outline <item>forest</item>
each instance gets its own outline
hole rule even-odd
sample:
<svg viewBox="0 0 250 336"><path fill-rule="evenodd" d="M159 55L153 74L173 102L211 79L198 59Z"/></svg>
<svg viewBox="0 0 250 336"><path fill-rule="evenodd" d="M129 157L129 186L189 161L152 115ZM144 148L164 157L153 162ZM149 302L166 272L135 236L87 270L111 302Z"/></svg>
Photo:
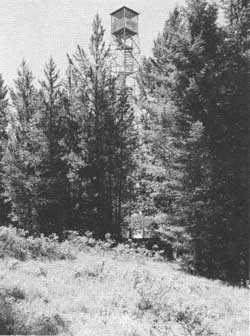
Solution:
<svg viewBox="0 0 250 336"><path fill-rule="evenodd" d="M62 78L53 58L49 59L44 69L44 78L37 83L26 61L22 60L12 87L8 88L1 76L0 83L0 226L14 226L22 229L34 236L57 234L62 240L66 231L92 232L96 239L104 239L109 233L114 241L124 241L124 233L130 228L135 229L142 228L173 247L182 257L190 272L213 279L219 279L235 284L248 281L249 247L249 216L250 160L249 149L250 131L250 0L220 0L218 4L202 0L188 0L184 7L176 7L166 20L163 30L155 39L150 57L143 57L137 77L138 93L133 99L129 88L117 89L117 79L110 72L110 48L105 39L105 30L98 14L94 19L89 51L77 46L74 55L68 55L68 70ZM224 12L225 23L220 24L218 20L219 10Z"/></svg>

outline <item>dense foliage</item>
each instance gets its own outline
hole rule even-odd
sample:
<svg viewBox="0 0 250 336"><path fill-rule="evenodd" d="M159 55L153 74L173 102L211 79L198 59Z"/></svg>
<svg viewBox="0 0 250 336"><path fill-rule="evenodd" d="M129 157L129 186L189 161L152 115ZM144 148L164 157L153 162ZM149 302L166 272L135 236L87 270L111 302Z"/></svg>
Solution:
<svg viewBox="0 0 250 336"><path fill-rule="evenodd" d="M228 24L224 27L220 27L217 22L217 6L203 1L189 0L185 8L176 8L166 23L163 33L155 41L152 58L145 59L141 71L141 83L144 113L144 134L151 147L149 164L146 170L151 177L148 185L154 183L151 193L157 213L165 213L168 217L172 215L169 225L165 222L161 227L161 234L166 236L170 229L176 241L184 236L178 237L176 230L176 223L184 229L186 234L184 244L188 246L191 256L191 263L196 271L204 275L237 281L248 278L248 261L249 229L248 223L249 189L249 163L248 159L249 145L249 78L249 50L250 8L249 2L239 1L224 2ZM159 167L164 171L159 174Z"/></svg>
<svg viewBox="0 0 250 336"><path fill-rule="evenodd" d="M139 103L136 108L141 119L135 122L135 107L131 99L131 92L126 88L118 88L116 79L110 73L110 51L104 41L104 31L98 14L94 19L88 54L79 45L74 55L68 55L69 66L65 78L61 78L52 57L44 68L44 79L36 87L33 75L26 62L22 61L13 88L8 91L0 77L0 225L11 223L32 233L49 235L54 232L61 238L65 230L92 231L97 238L104 238L107 233L121 241L123 228L142 229L172 247L175 256L182 255L189 269L206 276L237 282L248 279L249 199L249 130L250 44L249 40L250 20L250 6L247 0L222 0L226 21L224 27L218 24L218 6L202 0L189 0L184 8L176 8L167 20L163 31L154 42L152 57L144 58L138 76L140 95Z"/></svg>
<svg viewBox="0 0 250 336"><path fill-rule="evenodd" d="M56 233L62 236L63 231L71 229L82 231L91 230L99 237L103 237L108 232L120 240L122 222L128 211L126 206L133 184L131 177L135 166L134 153L137 146L137 134L135 129L133 108L129 103L129 93L126 88L116 91L115 80L109 72L109 48L105 47L103 37L105 32L97 15L93 24L93 35L91 36L89 57L79 45L77 51L69 60L68 77L64 80L60 79L58 71L52 57L44 68L45 78L37 89L34 84L34 76L24 60L20 66L14 88L10 91L11 101L10 111L12 116L9 121L8 136L6 132L6 120L7 110L6 90L1 79L0 85L1 113L1 149L0 154L2 174L1 186L2 190L1 202L4 204L5 199L11 203L9 219L27 231L47 234Z"/></svg>

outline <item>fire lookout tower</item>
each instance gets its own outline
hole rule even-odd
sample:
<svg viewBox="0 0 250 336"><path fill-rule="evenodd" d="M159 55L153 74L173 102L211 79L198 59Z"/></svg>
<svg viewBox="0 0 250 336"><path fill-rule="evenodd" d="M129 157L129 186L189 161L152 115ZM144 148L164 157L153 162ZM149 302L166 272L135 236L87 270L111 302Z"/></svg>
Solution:
<svg viewBox="0 0 250 336"><path fill-rule="evenodd" d="M112 70L118 79L118 87L127 86L132 88L130 89L134 89L135 83L135 76L134 76L138 69L140 50L138 28L138 21L139 13L125 6L111 13L111 32L112 40L111 44L112 56Z"/></svg>

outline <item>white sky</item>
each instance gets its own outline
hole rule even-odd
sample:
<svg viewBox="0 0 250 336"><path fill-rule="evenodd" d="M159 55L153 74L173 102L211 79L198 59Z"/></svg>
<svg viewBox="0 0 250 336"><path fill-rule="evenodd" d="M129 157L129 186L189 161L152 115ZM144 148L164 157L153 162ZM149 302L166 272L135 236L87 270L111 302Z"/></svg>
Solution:
<svg viewBox="0 0 250 336"><path fill-rule="evenodd" d="M0 72L8 85L12 85L12 81L16 76L17 69L24 57L37 78L42 78L44 65L52 55L62 75L64 75L67 63L66 53L72 54L75 50L77 44L80 44L84 49L88 48L89 40L92 29L92 23L94 15L98 12L102 20L103 25L106 30L106 40L110 41L110 18L109 14L113 11L124 5L129 7L140 13L139 21L140 41L142 54L149 55L153 44L153 41L162 30L169 13L174 8L176 4L184 5L184 0L138 0L134 1L130 0L125 1L117 0L4 0L0 0Z"/></svg>

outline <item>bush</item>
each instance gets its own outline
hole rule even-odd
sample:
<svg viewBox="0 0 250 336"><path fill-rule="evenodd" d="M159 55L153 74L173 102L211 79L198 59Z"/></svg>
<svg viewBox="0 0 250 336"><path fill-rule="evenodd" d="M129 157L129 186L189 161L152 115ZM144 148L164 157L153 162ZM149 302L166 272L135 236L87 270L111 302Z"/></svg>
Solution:
<svg viewBox="0 0 250 336"><path fill-rule="evenodd" d="M174 288L176 279L174 277L171 283L165 278L160 279L160 280L153 277L148 272L134 273L134 287L136 290L138 297L136 307L137 309L136 314L139 318L146 314L147 318L151 316L154 322L154 327L157 332L157 335L169 335L167 334L194 336L209 336L216 335L211 329L211 325L214 318L210 312L209 314L207 307L201 305L197 307L190 306L189 304L185 304L179 300L171 301L171 292Z"/></svg>
<svg viewBox="0 0 250 336"><path fill-rule="evenodd" d="M20 289L15 287L13 288L7 288L1 289L0 294L0 335L25 334L25 327L23 321L25 320L21 313L16 309L16 300L24 300L25 296L24 292Z"/></svg>
<svg viewBox="0 0 250 336"><path fill-rule="evenodd" d="M0 227L0 258L7 256L13 257L20 260L24 260L27 259L28 255L27 244L25 239L26 233L24 230L18 229L14 227Z"/></svg>
<svg viewBox="0 0 250 336"><path fill-rule="evenodd" d="M0 335L8 335L12 334L12 327L14 323L13 313L11 305L6 298L1 292L0 294Z"/></svg>
<svg viewBox="0 0 250 336"><path fill-rule="evenodd" d="M34 258L39 258L60 259L73 258L75 257L72 249L69 243L67 242L60 243L57 236L54 234L48 237L42 235L39 237L28 236L28 234L26 231L11 226L9 227L0 227L0 258L7 257L13 257L22 261L27 259L31 257Z"/></svg>
<svg viewBox="0 0 250 336"><path fill-rule="evenodd" d="M68 326L68 322L63 319L59 314L55 314L51 313L50 315L44 314L38 314L33 315L29 313L25 312L20 308L18 303L26 298L25 292L21 289L17 287L6 287L0 289L0 335L42 335L57 335L64 332L68 334L69 330Z"/></svg>
<svg viewBox="0 0 250 336"><path fill-rule="evenodd" d="M41 236L36 238L30 237L27 239L28 247L29 252L32 257L35 258L45 257L51 259L67 259L67 258L71 259L75 258L73 251L71 247L67 241L60 243L59 244L58 237L54 234L50 236L45 238L42 234Z"/></svg>
<svg viewBox="0 0 250 336"><path fill-rule="evenodd" d="M43 314L39 316L35 319L36 320L30 322L29 326L27 328L27 335L31 334L36 335L57 335L61 333L68 332L68 324L59 314L55 314L50 316L48 315Z"/></svg>
<svg viewBox="0 0 250 336"><path fill-rule="evenodd" d="M25 292L21 289L17 287L12 287L14 288L5 288L5 295L3 296L13 298L15 300L24 300L25 298Z"/></svg>
<svg viewBox="0 0 250 336"><path fill-rule="evenodd" d="M135 258L145 259L150 258L156 261L164 261L166 258L164 250L160 250L158 245L148 246L144 244L134 243L132 240L125 243L118 243L111 239L111 234L106 234L105 240L96 240L91 232L87 232L81 237L77 231L65 231L64 233L66 241L60 242L56 233L46 237L42 234L38 237L29 236L27 232L22 229L10 226L11 227L0 227L0 258L9 256L17 259L23 261L29 258L47 258L51 260L60 259L75 259L75 253L80 251L98 253L106 251L113 253L115 257L125 257L129 255Z"/></svg>

